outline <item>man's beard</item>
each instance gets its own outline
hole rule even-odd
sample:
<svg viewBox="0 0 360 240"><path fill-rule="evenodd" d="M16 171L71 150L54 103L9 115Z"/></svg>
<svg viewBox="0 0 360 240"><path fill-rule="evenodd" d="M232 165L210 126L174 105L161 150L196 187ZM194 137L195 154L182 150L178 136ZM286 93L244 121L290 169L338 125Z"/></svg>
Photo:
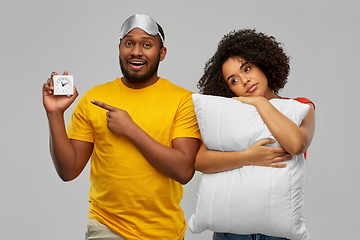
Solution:
<svg viewBox="0 0 360 240"><path fill-rule="evenodd" d="M119 61L120 67L124 77L130 82L139 83L145 82L145 81L149 79L157 73L158 68L160 61L160 53L158 57L158 58L154 65L150 66L149 70L146 73L142 74L136 73L138 72L131 73L127 70L125 66L123 60L122 62L121 57L119 57ZM147 60L146 63L144 64L147 64Z"/></svg>

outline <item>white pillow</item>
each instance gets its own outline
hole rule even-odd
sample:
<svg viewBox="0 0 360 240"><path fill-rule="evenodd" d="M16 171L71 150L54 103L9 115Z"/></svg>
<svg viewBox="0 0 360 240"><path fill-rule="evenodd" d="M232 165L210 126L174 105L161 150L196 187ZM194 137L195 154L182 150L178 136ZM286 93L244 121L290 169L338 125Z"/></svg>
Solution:
<svg viewBox="0 0 360 240"><path fill-rule="evenodd" d="M305 162L303 155L293 156L292 160L286 162L288 167L282 169L257 166L248 166L223 172L202 175L198 191L195 212L187 223L192 233L199 233L207 229L217 232L226 232L240 234L252 234L261 233L269 236L284 237L290 239L310 239L305 225L304 206ZM206 95L193 94L193 101L202 139L208 149L222 151L243 151L261 139L270 138L275 139L270 132L258 113L255 107L230 98L226 98ZM273 99L269 102L286 116L299 126L309 110L309 106L294 100L278 99ZM277 142L273 146L280 146Z"/></svg>

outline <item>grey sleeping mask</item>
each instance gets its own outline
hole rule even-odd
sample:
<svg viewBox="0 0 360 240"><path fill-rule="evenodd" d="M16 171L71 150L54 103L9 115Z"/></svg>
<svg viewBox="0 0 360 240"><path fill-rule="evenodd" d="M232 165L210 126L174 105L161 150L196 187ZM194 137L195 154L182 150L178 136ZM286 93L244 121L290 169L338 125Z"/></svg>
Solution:
<svg viewBox="0 0 360 240"><path fill-rule="evenodd" d="M150 17L146 15L142 14L136 14L131 16L130 16L122 25L119 37L120 40L124 38L129 32L135 28L138 28L144 31L148 34L152 36L159 35L160 39L164 45L164 41L163 37L159 31L157 23Z"/></svg>

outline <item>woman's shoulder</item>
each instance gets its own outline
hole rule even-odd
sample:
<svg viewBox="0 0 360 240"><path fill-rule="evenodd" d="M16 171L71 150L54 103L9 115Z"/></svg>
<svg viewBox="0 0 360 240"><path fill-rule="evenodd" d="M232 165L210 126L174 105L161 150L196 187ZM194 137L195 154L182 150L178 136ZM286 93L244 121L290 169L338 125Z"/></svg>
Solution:
<svg viewBox="0 0 360 240"><path fill-rule="evenodd" d="M315 109L315 105L314 102L309 99L305 97L297 97L295 98L283 97L283 99L292 99L302 103L309 103L313 105Z"/></svg>

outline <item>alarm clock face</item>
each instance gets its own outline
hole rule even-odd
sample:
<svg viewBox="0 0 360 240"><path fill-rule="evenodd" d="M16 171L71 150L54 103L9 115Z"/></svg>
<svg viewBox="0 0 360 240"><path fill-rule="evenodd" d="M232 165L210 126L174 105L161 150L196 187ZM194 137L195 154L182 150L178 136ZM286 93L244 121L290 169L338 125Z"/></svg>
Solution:
<svg viewBox="0 0 360 240"><path fill-rule="evenodd" d="M53 76L54 84L54 95L73 95L73 76L69 75L55 75Z"/></svg>

